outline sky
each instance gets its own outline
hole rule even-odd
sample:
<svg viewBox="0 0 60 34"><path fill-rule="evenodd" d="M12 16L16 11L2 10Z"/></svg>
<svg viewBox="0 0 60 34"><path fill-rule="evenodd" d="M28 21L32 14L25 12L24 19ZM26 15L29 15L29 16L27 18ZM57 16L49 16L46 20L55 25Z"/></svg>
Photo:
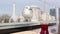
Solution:
<svg viewBox="0 0 60 34"><path fill-rule="evenodd" d="M43 0L15 0L16 8L16 15L20 15L22 13L24 6L29 5L29 6L34 5L39 6L42 11L43 11L43 7L44 3L41 1L45 1ZM13 0L0 0L0 15L6 14L11 15L12 15L13 7ZM60 7L60 3L59 5L60 1L60 0L46 0L46 4L47 2L46 7L46 11L49 12L50 10L50 8L54 8L56 4L57 7Z"/></svg>

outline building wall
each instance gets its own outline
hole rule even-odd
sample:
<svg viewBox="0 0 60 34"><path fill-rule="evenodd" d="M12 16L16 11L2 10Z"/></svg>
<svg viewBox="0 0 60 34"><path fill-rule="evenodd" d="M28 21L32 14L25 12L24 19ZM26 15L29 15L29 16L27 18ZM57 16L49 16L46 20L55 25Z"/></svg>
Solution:
<svg viewBox="0 0 60 34"><path fill-rule="evenodd" d="M50 14L51 16L55 16L56 18L56 9L52 8L54 9L50 9Z"/></svg>
<svg viewBox="0 0 60 34"><path fill-rule="evenodd" d="M33 12L33 16L32 21L39 21L41 16L41 11L39 7L32 7Z"/></svg>

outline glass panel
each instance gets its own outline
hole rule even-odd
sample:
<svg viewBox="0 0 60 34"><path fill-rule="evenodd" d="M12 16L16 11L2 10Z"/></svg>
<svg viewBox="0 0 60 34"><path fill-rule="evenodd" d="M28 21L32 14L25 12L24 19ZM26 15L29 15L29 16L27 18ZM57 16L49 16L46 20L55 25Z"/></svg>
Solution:
<svg viewBox="0 0 60 34"><path fill-rule="evenodd" d="M33 26L33 25L41 25L41 24L52 24L53 23L55 24L56 23L56 25L53 26L48 26L49 27L48 30L49 30L49 33L57 33L58 32L59 19L60 19L60 8L59 7L54 7L57 6L56 4L59 4L59 3L56 3L56 1L58 1L58 0L55 1L53 0L53 1L52 0L0 0L0 25L1 27L4 26L3 30L5 28L5 26L13 26L14 27L16 26L16 27L19 27L19 26L22 27L22 26ZM39 27L39 33L41 31ZM34 29L33 31L35 31ZM22 24L23 24L23 25ZM22 25L22 26L21 25ZM9 27L10 28L10 27ZM2 28L1 29L2 29Z"/></svg>

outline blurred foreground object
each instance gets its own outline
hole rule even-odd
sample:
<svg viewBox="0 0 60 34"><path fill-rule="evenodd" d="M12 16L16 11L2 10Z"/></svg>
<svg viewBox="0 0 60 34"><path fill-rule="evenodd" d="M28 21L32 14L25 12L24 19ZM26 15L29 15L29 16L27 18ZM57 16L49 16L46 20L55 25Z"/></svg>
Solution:
<svg viewBox="0 0 60 34"><path fill-rule="evenodd" d="M25 32L21 32L11 33L14 34L39 34L37 32L31 31L23 31Z"/></svg>
<svg viewBox="0 0 60 34"><path fill-rule="evenodd" d="M41 26L41 30L40 34L49 34L48 28L48 24L42 24Z"/></svg>

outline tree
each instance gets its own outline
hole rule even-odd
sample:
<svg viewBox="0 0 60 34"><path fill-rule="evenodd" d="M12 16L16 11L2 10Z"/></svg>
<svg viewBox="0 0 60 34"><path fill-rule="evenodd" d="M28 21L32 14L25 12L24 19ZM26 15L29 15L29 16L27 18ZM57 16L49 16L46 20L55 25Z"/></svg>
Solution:
<svg viewBox="0 0 60 34"><path fill-rule="evenodd" d="M5 14L1 16L1 20L5 21L4 22L4 23L8 23L10 18L10 16L6 14Z"/></svg>

